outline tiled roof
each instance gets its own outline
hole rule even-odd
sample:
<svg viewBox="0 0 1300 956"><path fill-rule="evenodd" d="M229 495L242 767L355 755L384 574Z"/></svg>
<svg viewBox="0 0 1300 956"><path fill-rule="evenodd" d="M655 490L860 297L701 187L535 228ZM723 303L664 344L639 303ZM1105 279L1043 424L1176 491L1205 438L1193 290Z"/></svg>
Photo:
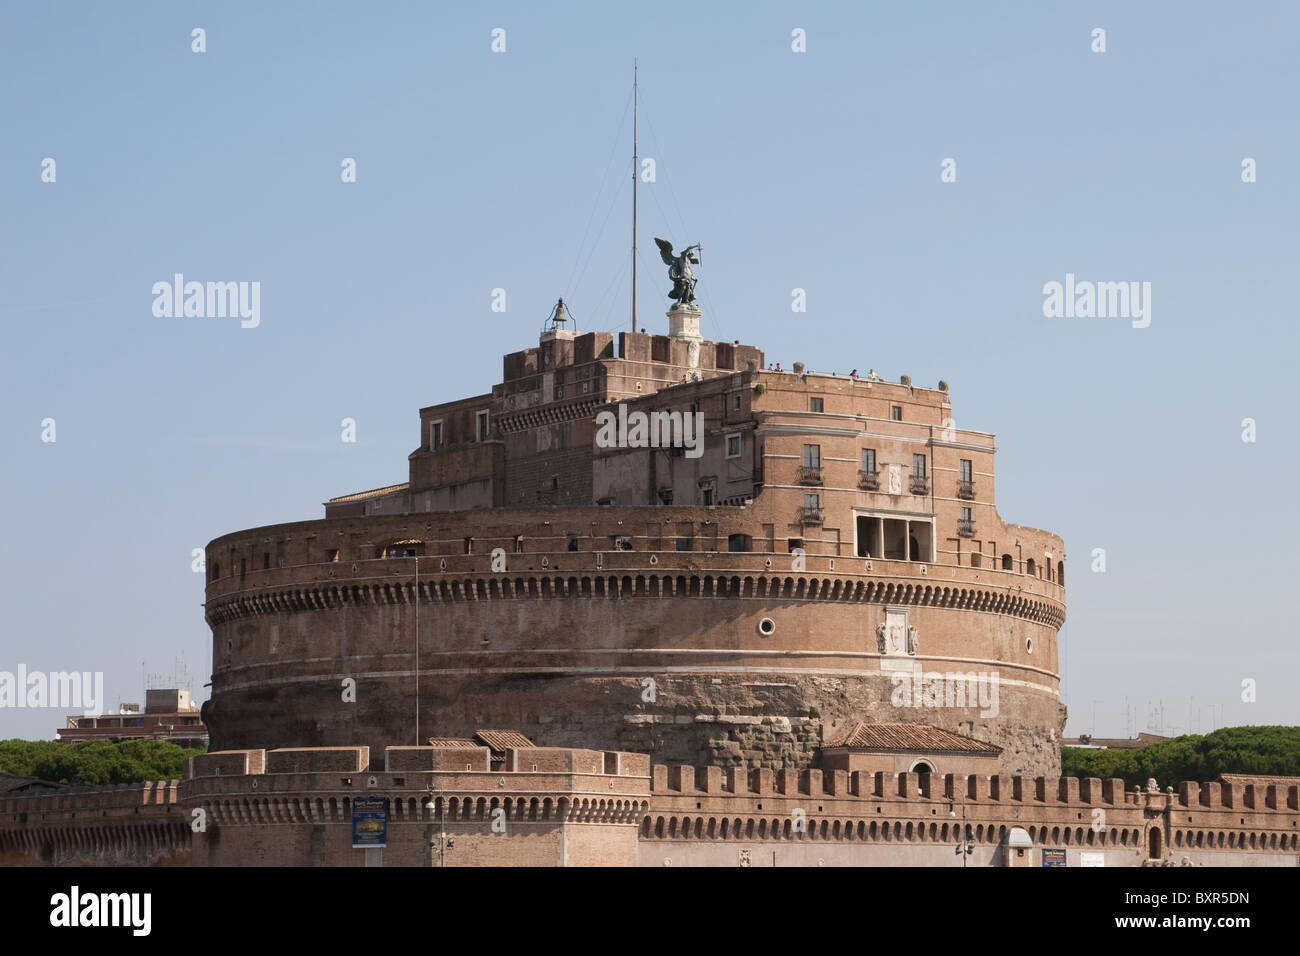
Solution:
<svg viewBox="0 0 1300 956"><path fill-rule="evenodd" d="M510 748L530 748L535 746L532 741L517 731L477 730L474 735L475 739L494 752L502 752Z"/></svg>
<svg viewBox="0 0 1300 956"><path fill-rule="evenodd" d="M0 773L0 794L7 793L16 793L24 791L33 791L62 789L64 785L34 777L6 773Z"/></svg>
<svg viewBox="0 0 1300 956"><path fill-rule="evenodd" d="M335 503L359 500L375 497L407 488L410 482L404 482L402 483L337 497L329 499L329 503Z"/></svg>
<svg viewBox="0 0 1300 956"><path fill-rule="evenodd" d="M940 752L975 754L994 756L1001 753L1001 748L969 737L926 725L903 723L870 723L860 722L825 743L824 747L842 747L853 749L881 751Z"/></svg>
<svg viewBox="0 0 1300 956"><path fill-rule="evenodd" d="M435 748L454 749L471 748L478 749L482 746L474 741L466 738L442 738L437 737L429 739L428 745Z"/></svg>

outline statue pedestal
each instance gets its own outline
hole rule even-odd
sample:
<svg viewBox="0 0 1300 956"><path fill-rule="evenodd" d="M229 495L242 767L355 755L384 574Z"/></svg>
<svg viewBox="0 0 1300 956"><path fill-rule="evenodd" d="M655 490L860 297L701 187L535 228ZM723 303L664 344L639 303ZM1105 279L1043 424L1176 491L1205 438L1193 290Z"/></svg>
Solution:
<svg viewBox="0 0 1300 956"><path fill-rule="evenodd" d="M692 305L679 303L666 313L669 320L669 335L674 338L686 340L688 344L688 368L699 368L700 343L703 341L699 331L699 325L702 312Z"/></svg>

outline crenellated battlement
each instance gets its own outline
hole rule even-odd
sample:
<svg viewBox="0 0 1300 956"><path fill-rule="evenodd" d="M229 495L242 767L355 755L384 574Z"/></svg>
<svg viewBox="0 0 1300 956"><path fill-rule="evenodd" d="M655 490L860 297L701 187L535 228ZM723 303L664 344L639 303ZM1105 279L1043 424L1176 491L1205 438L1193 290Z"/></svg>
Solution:
<svg viewBox="0 0 1300 956"><path fill-rule="evenodd" d="M1112 779L1010 775L947 774L937 778L928 774L845 771L748 769L743 767L656 765L651 772L652 791L657 795L711 795L746 799L754 795L794 798L801 796L883 801L941 801L1002 806L1009 804L1049 806L1131 806L1151 809L1182 808L1191 809L1273 811L1295 815L1300 809L1300 781L1292 785L1185 781L1167 791L1139 790L1126 791L1123 779Z"/></svg>
<svg viewBox="0 0 1300 956"><path fill-rule="evenodd" d="M178 804L179 800L179 781L173 780L106 786L72 786L54 792L0 797L0 822L19 814L71 814L113 810L137 811L142 808L161 807Z"/></svg>
<svg viewBox="0 0 1300 956"><path fill-rule="evenodd" d="M189 862L190 834L189 820L180 803L180 781L174 780L101 787L87 786L65 788L56 792L0 797L0 861L29 865L35 862L52 864L137 865L182 864Z"/></svg>
<svg viewBox="0 0 1300 956"><path fill-rule="evenodd" d="M953 847L967 847L976 865L1030 866L1037 848L1065 851L1072 865L1289 865L1300 846L1300 779L1228 779L1125 790L1123 780L1024 775L930 774L656 764L645 754L566 747L504 746L520 735L485 731L484 743L439 737L432 746L388 746L379 757L368 746L258 749L208 753L189 760L184 780L0 798L0 855L28 862L152 863L189 861L205 864L359 865L352 843L355 804L379 796L387 812L387 865L431 866L430 840L448 839L461 849L455 865L496 865L524 860L536 865L745 865L769 859L788 865L954 865Z"/></svg>
<svg viewBox="0 0 1300 956"><path fill-rule="evenodd" d="M702 865L725 865L730 862L725 844L740 844L740 860L749 861L753 842L783 847L789 861L805 864L824 861L932 865L951 864L942 847L969 846L979 865L1032 865L1024 848L1043 847L1072 853L1078 866L1087 853L1095 865L1289 865L1300 843L1300 783L1184 782L1177 788L1125 790L1121 779L896 773L749 770L656 765L652 770L651 809L641 826L643 863L668 851L671 860ZM1020 830L1016 851L1010 843L1011 830Z"/></svg>

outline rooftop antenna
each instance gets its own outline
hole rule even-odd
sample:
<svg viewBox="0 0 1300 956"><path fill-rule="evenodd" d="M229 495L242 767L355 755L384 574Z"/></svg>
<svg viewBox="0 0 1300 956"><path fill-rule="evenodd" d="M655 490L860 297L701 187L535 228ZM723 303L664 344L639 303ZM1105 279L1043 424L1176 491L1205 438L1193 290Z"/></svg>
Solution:
<svg viewBox="0 0 1300 956"><path fill-rule="evenodd" d="M638 83L637 62L634 57L634 143L633 166L633 206L632 229L631 330L634 334L637 329L637 304L636 299L637 277L637 193L639 174L638 139L637 128L638 100Z"/></svg>

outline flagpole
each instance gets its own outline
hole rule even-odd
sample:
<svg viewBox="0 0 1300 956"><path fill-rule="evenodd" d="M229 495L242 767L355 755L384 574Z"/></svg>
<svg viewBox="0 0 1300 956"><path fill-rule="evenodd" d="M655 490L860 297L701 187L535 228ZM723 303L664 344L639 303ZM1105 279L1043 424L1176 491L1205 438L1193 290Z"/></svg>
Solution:
<svg viewBox="0 0 1300 956"><path fill-rule="evenodd" d="M640 176L640 166L637 154L637 61L633 58L632 63L632 329L635 333L637 329L637 180Z"/></svg>

